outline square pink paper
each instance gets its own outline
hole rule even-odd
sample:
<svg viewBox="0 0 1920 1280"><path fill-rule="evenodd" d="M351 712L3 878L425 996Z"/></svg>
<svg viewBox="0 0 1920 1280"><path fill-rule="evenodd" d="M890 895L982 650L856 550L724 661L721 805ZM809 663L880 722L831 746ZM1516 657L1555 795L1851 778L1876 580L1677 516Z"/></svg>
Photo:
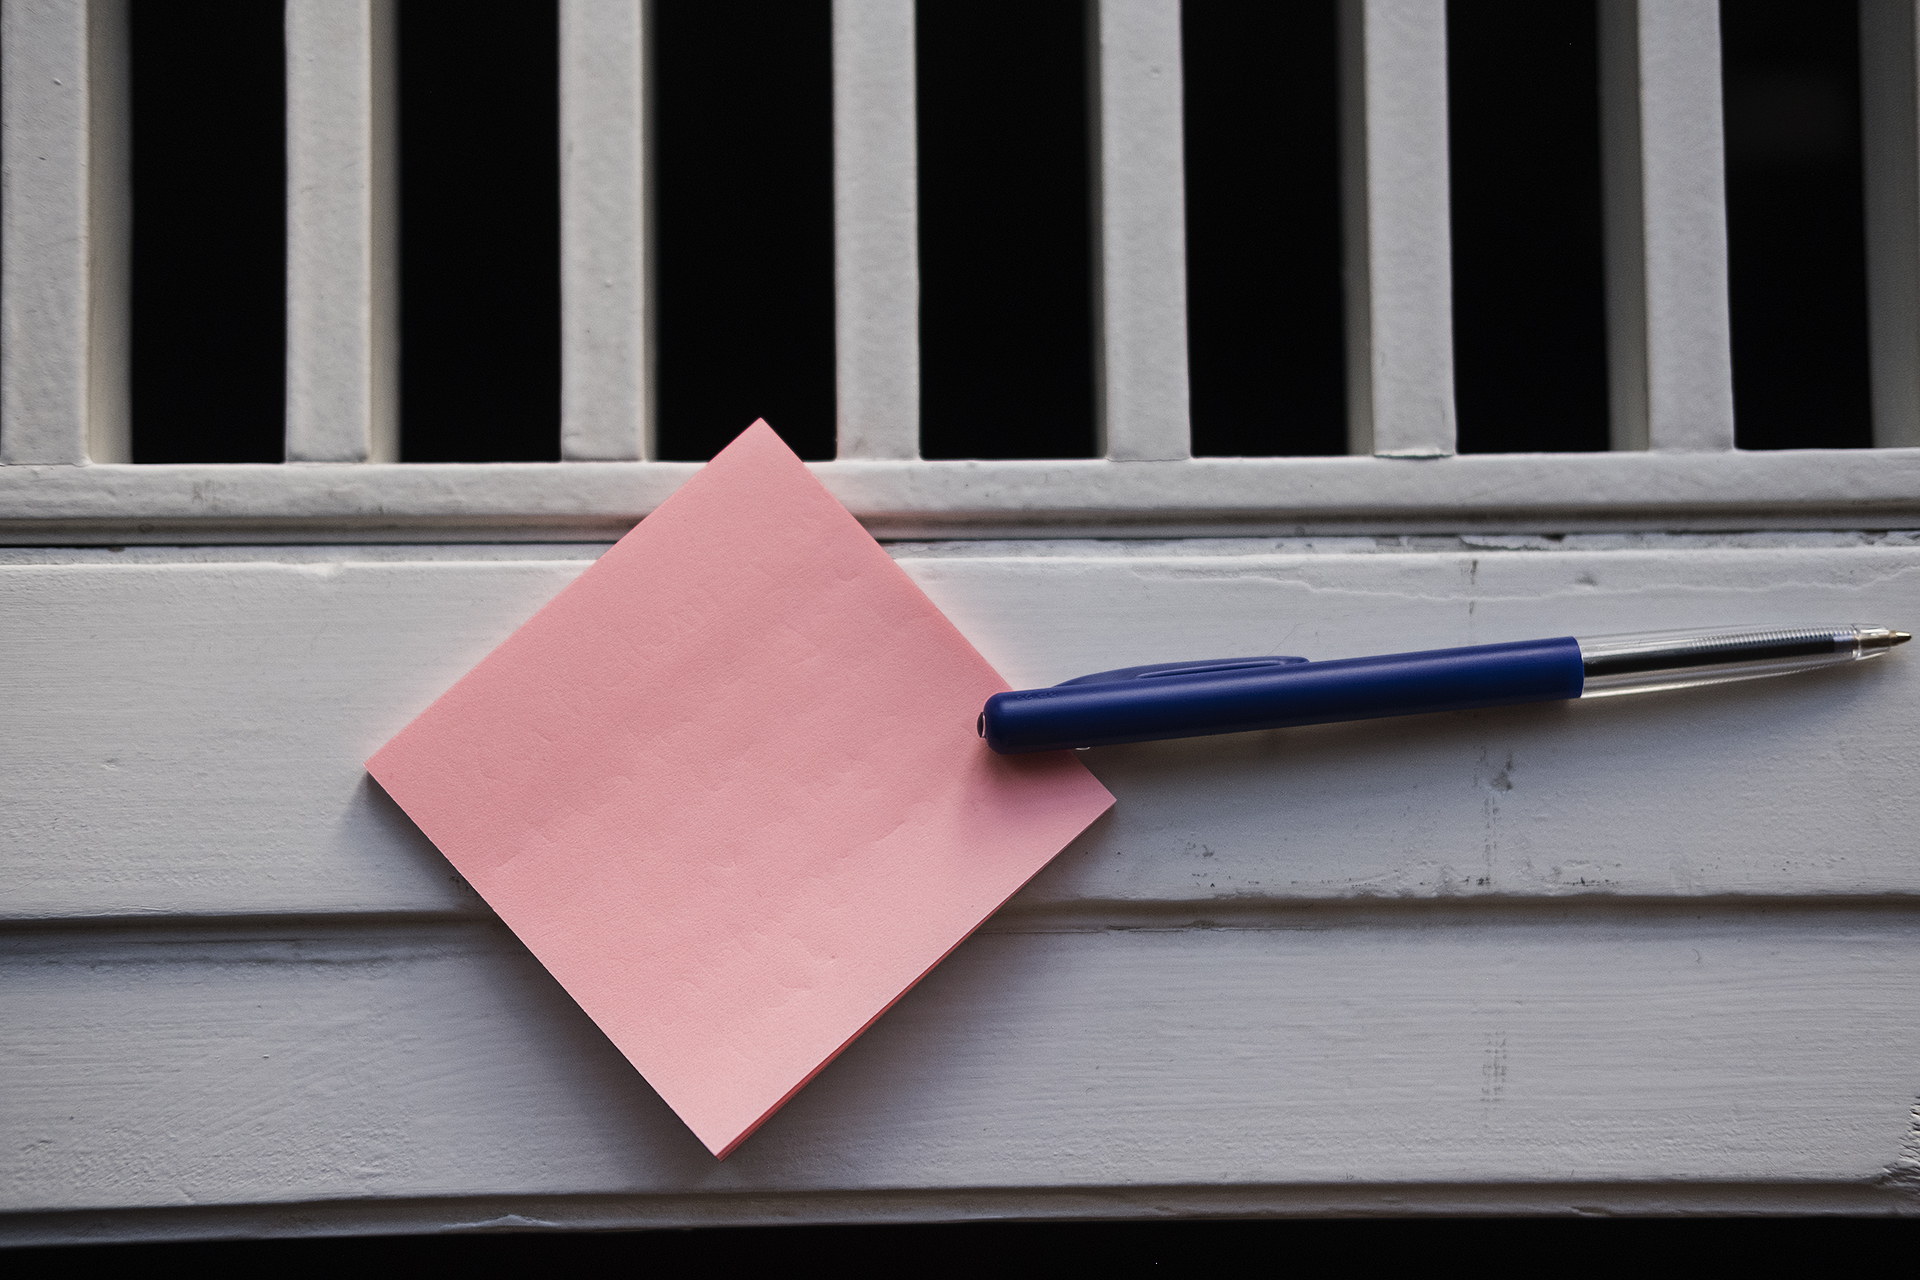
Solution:
<svg viewBox="0 0 1920 1280"><path fill-rule="evenodd" d="M984 700L1007 685L764 422L755 424L370 759L368 769L716 1156L728 1154L1113 802L1071 753L1000 757L985 749L974 728Z"/></svg>

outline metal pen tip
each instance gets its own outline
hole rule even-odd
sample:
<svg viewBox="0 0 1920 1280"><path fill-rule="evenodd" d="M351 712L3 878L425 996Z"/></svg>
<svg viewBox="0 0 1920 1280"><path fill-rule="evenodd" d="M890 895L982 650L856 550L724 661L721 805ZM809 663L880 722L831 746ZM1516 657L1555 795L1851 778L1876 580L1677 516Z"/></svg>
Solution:
<svg viewBox="0 0 1920 1280"><path fill-rule="evenodd" d="M1890 635L1890 644L1896 646L1907 642L1912 639L1912 634L1902 631L1893 631Z"/></svg>

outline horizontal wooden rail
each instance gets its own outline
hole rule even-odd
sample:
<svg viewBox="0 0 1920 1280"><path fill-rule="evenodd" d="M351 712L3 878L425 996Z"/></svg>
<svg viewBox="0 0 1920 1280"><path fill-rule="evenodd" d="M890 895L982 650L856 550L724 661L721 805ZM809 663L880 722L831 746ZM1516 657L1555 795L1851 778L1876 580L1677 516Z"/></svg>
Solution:
<svg viewBox="0 0 1920 1280"><path fill-rule="evenodd" d="M1920 449L1791 451L1714 454L1631 452L1576 455L1481 455L1417 461L1372 458L1228 459L1123 463L1105 460L968 462L848 461L812 464L815 474L875 532L887 536L1133 536L1322 530L1401 532L1499 528L1538 531L1620 528L1890 528L1920 524ZM644 517L697 469L698 463L581 463L567 464L21 466L0 468L0 542L412 537L484 540L608 536Z"/></svg>
<svg viewBox="0 0 1920 1280"><path fill-rule="evenodd" d="M351 915L487 915L484 906L365 772L364 759L588 567L597 549L333 548L12 551L0 559L0 651L8 655L7 733L0 735L0 920ZM1284 903L1692 899L1901 898L1920 913L1920 869L1908 837L1920 816L1907 750L1920 724L1920 661L1903 654L1854 669L1685 696L1608 699L1103 749L1083 757L1120 803L1014 898L1017 907L1111 921L1260 920ZM895 560L1010 684L1028 688L1128 664L1190 655L1283 652L1321 659L1547 635L1596 634L1745 619L1910 624L1920 617L1920 538L1774 535L1678 539L1440 541L1436 550L1273 547L1266 541L899 546Z"/></svg>
<svg viewBox="0 0 1920 1280"><path fill-rule="evenodd" d="M1132 1188L1173 1183L1258 1210L1262 1188L1294 1187L1396 1213L1368 1191L1384 1183L1531 1188L1534 1205L1563 1199L1567 1183L1642 1184L1628 1205L1705 1181L1851 1193L1854 1212L1915 1210L1904 1177L1920 1026L1909 1014L1920 967L1920 921L1911 910L1695 910L1630 917L1547 909L1496 922L1466 912L1295 914L1256 928L994 927L970 939L724 1163L717 1163L503 927L479 923L28 934L0 943L0 1020L25 1051L9 1055L10 1100L0 1117L10 1159L0 1209L22 1214L278 1203L284 1220L319 1234L339 1210L421 1198L514 1197L592 1211L617 1196L646 1224L645 1197L705 1197L710 1221L766 1220L762 1197L813 1193L796 1221L861 1220L868 1197L927 1195L949 1204L979 1188L1108 1195L1139 1212ZM517 1203L492 1222L449 1212L448 1226L536 1229Z"/></svg>

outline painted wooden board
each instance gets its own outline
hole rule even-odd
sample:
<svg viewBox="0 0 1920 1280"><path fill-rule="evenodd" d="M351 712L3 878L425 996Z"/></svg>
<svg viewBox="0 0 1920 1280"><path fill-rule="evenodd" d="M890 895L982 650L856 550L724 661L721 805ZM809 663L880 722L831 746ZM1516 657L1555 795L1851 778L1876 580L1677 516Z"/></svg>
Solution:
<svg viewBox="0 0 1920 1280"><path fill-rule="evenodd" d="M1883 665L1720 689L1399 719L1090 751L1085 758L1121 803L1027 892L1043 899L1568 893L1698 894L1914 892L1920 866L1912 841L1920 800L1912 775L1920 665L1890 659ZM1833 551L1807 549L1343 556L1229 555L943 559L913 567L919 581L1015 685L1038 685L1124 664L1287 652L1322 658L1563 634L1590 635L1692 625L1920 617L1920 562L1904 550L1880 547Z"/></svg>
<svg viewBox="0 0 1920 1280"><path fill-rule="evenodd" d="M1178 0L1102 0L1089 8L1090 73L1098 79L1094 105L1096 255L1101 286L1096 292L1099 390L1098 451L1114 461L1186 460L1190 454L1186 302L1181 15Z"/></svg>
<svg viewBox="0 0 1920 1280"><path fill-rule="evenodd" d="M714 1162L528 956L492 923L15 933L1 947L0 1200L8 1211L493 1195L870 1193L939 1188L1687 1182L1824 1183L1898 1190L1916 1151L1912 1112L1920 1083L1920 1024L1910 1013L1920 969L1920 914L1909 908L1496 910L1433 905L1390 911L1314 908L1253 914L1209 930L1146 914L1119 928L1045 915L996 923L964 946L726 1163Z"/></svg>
<svg viewBox="0 0 1920 1280"><path fill-rule="evenodd" d="M1727 228L1719 7L1713 0L1630 1L1601 6L1599 19L1609 372L1612 446L1619 450L1733 450L1735 441L1727 271Z"/></svg>
<svg viewBox="0 0 1920 1280"><path fill-rule="evenodd" d="M652 243L645 190L650 137L646 20L641 6L605 0L566 0L558 6L560 52L561 386L561 457L569 461L642 459L651 456L653 443L652 318L649 303Z"/></svg>
<svg viewBox="0 0 1920 1280"><path fill-rule="evenodd" d="M1445 5L1434 0L1360 0L1340 6L1343 231L1350 451L1408 458L1434 458L1454 452L1456 429L1453 378Z"/></svg>
<svg viewBox="0 0 1920 1280"><path fill-rule="evenodd" d="M1095 459L970 461L848 460L810 464L817 477L871 529L891 537L1119 537L1362 532L1740 530L1912 527L1920 510L1920 448L1706 452L1642 451L1584 454L1481 454L1441 458L1322 457L1210 458L1154 462ZM107 544L400 539L490 543L618 536L674 491L699 464L667 462L578 462L574 463L420 464L20 465L0 468L0 542L37 545L81 539Z"/></svg>
<svg viewBox="0 0 1920 1280"><path fill-rule="evenodd" d="M398 160L397 49L393 6L373 0L290 0L285 11L287 154L287 335L285 456L290 462L397 463L400 457Z"/></svg>
<svg viewBox="0 0 1920 1280"><path fill-rule="evenodd" d="M845 459L915 459L919 452L920 387L915 8L882 0L833 0L832 27L836 421L837 457Z"/></svg>
<svg viewBox="0 0 1920 1280"><path fill-rule="evenodd" d="M22 550L0 566L0 646L9 731L0 736L0 909L10 917L480 911L478 902L360 768L364 758L578 572L581 559L464 560L344 549L260 559L204 548L171 565L148 551L138 564L28 563ZM1087 752L1087 761L1120 798L1116 810L1024 892L1027 903L1449 896L1910 894L1920 889L1912 760L1920 746L1920 656L1905 651L1859 668L1728 689L1339 726ZM1831 538L1822 545L1663 546L1610 550L1275 551L1272 543L1112 544L899 548L901 561L1010 681L1031 685L1134 662L1280 651L1318 657L1573 632L1597 633L1693 623L1920 621L1920 549L1907 540Z"/></svg>

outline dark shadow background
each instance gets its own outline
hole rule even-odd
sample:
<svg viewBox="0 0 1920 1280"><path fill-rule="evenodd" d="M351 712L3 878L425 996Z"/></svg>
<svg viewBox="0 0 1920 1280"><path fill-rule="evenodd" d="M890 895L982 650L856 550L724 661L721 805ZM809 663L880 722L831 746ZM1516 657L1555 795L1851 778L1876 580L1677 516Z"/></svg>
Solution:
<svg viewBox="0 0 1920 1280"><path fill-rule="evenodd" d="M1182 7L1189 362L1193 454L1200 456L1337 455L1347 453L1336 4L1331 0L1291 4L1255 4L1237 0L1188 0Z"/></svg>
<svg viewBox="0 0 1920 1280"><path fill-rule="evenodd" d="M1085 5L1079 0L917 0L925 457L1088 457L1095 438L1095 220ZM830 25L829 0L655 0L654 49L659 444L662 457L702 461L762 415L807 459L834 455ZM559 365L556 0L401 0L402 457L422 461L542 460L558 457ZM1189 319L1194 451L1201 456L1345 453L1337 52L1334 1L1187 0L1184 10ZM277 0L132 1L134 140L133 382L136 461L276 461L282 456L284 297L283 53ZM1461 451L1601 450L1607 442L1595 0L1450 0L1448 10L1456 383ZM1732 323L1739 445L1748 449L1869 444L1856 9L1853 1L1743 0L1723 7Z"/></svg>
<svg viewBox="0 0 1920 1280"><path fill-rule="evenodd" d="M547 461L559 459L559 255L557 7L555 0L402 0L397 7L400 161L401 458L421 462Z"/></svg>
<svg viewBox="0 0 1920 1280"><path fill-rule="evenodd" d="M1597 9L1592 0L1448 0L1447 19L1456 403L1459 452L1604 451L1609 443L1602 211Z"/></svg>
<svg viewBox="0 0 1920 1280"><path fill-rule="evenodd" d="M1871 444L1857 6L1849 0L1739 0L1721 5L1731 311L1737 445L1747 449L1864 447Z"/></svg>
<svg viewBox="0 0 1920 1280"><path fill-rule="evenodd" d="M1085 457L1094 454L1093 237L1087 71L1087 6L1080 0L918 0L916 7L921 303L922 456L929 458Z"/></svg>
<svg viewBox="0 0 1920 1280"><path fill-rule="evenodd" d="M652 33L657 187L654 231L657 249L657 436L660 457L704 461L761 416L806 460L825 460L835 455L835 406L832 197L831 6L827 0L654 0Z"/></svg>
<svg viewBox="0 0 1920 1280"><path fill-rule="evenodd" d="M130 378L135 428L132 439L134 462L280 462L284 455L285 213L284 61L281 5L260 0L197 0L192 5L136 0L130 6L133 217Z"/></svg>

